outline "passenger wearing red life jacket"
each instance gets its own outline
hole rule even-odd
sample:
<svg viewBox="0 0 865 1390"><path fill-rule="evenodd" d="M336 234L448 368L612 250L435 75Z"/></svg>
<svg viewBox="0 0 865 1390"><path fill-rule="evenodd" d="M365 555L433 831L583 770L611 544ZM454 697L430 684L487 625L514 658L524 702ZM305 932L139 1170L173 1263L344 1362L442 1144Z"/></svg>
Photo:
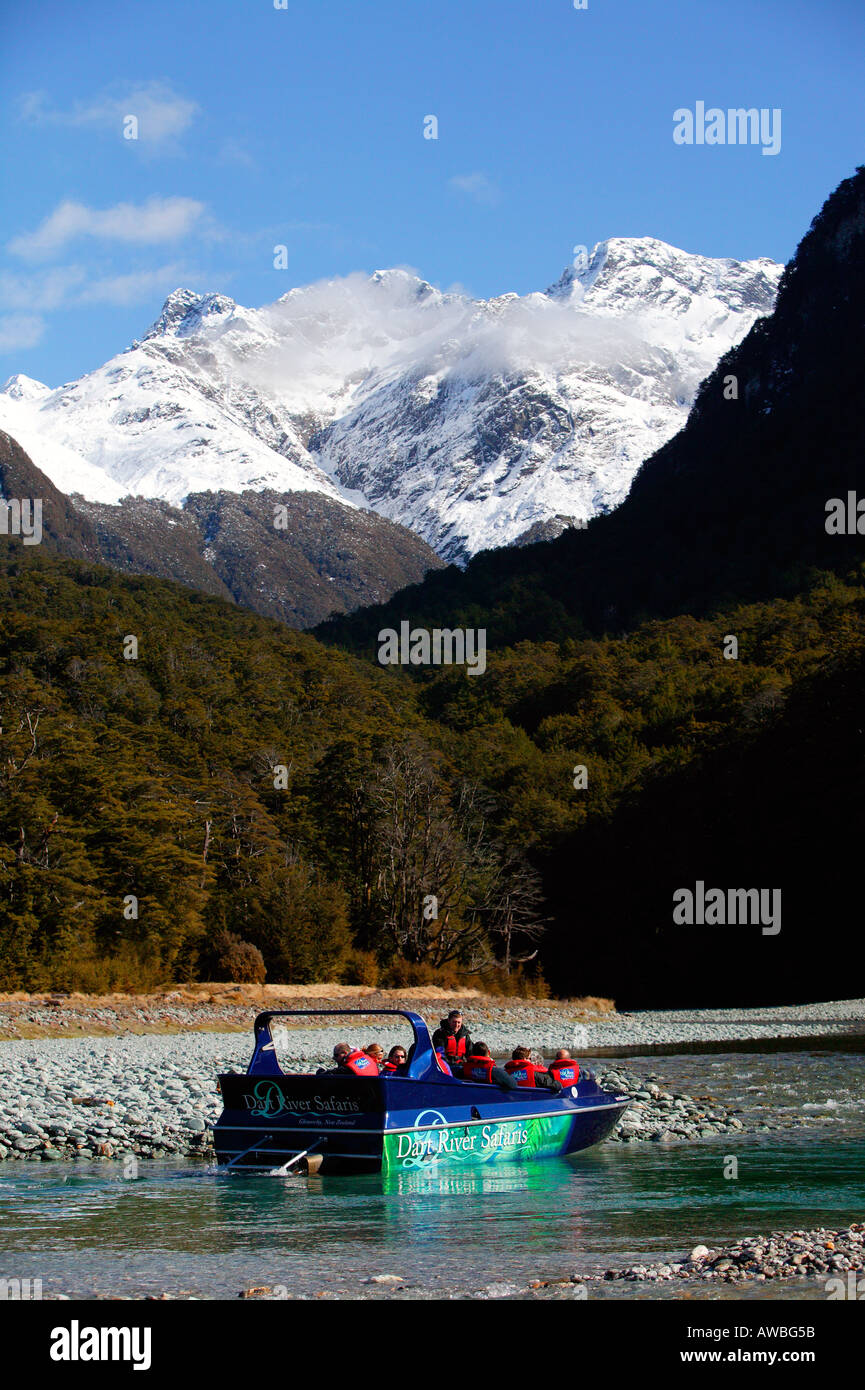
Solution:
<svg viewBox="0 0 865 1390"><path fill-rule="evenodd" d="M512 1054L512 1060L505 1065L505 1069L517 1082L520 1087L547 1089L558 1092L561 1088L561 1084L551 1076L546 1068L531 1061L531 1050L527 1047L516 1047Z"/></svg>
<svg viewBox="0 0 865 1390"><path fill-rule="evenodd" d="M491 1057L475 1053L471 1056L466 1058L462 1066L462 1079L490 1083L492 1079L492 1073L495 1064Z"/></svg>
<svg viewBox="0 0 865 1390"><path fill-rule="evenodd" d="M571 1057L565 1049L559 1049L556 1054L555 1060L551 1063L549 1069L550 1075L556 1078L563 1087L575 1086L579 1079L580 1071L578 1063Z"/></svg>
<svg viewBox="0 0 865 1390"><path fill-rule="evenodd" d="M504 1069L496 1065L490 1054L488 1046L484 1043L475 1043L471 1055L466 1058L462 1065L461 1073L462 1079L468 1081L493 1083L508 1089L517 1089L518 1083Z"/></svg>
<svg viewBox="0 0 865 1390"><path fill-rule="evenodd" d="M336 1066L328 1072L322 1073L332 1075L336 1074L341 1075L349 1074L365 1077L374 1077L379 1075L378 1063L359 1048L352 1048L348 1043L338 1043L333 1050L333 1056Z"/></svg>
<svg viewBox="0 0 865 1390"><path fill-rule="evenodd" d="M407 1059L405 1048L397 1045L390 1050L387 1060L382 1064L381 1069L382 1074L392 1074L398 1071L399 1068L404 1065Z"/></svg>
<svg viewBox="0 0 865 1390"><path fill-rule="evenodd" d="M432 1040L434 1050L443 1052L451 1066L462 1063L467 1056L472 1054L473 1048L472 1041L463 1023L462 1012L458 1009L452 1009L446 1018L440 1020L440 1026L435 1030Z"/></svg>

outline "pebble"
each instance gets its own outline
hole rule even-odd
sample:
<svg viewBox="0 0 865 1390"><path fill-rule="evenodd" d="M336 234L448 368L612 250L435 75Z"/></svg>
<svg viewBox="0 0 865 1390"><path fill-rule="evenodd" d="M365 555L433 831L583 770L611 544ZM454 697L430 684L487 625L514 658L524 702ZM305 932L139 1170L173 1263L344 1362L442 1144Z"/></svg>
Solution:
<svg viewBox="0 0 865 1390"><path fill-rule="evenodd" d="M727 1282L748 1279L763 1281L767 1279L812 1277L837 1278L840 1271L860 1271L865 1269L865 1223L859 1222L834 1232L821 1228L811 1231L798 1231L745 1238L718 1252L698 1243L683 1262L650 1266L635 1265L620 1269L608 1269L601 1275L585 1275L586 1279L620 1280L717 1279Z"/></svg>

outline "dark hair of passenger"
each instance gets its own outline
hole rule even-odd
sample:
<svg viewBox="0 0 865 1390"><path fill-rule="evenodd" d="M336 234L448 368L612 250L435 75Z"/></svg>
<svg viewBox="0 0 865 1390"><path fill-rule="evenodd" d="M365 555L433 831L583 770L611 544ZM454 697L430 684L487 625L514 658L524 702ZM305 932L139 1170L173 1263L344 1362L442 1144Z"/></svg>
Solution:
<svg viewBox="0 0 865 1390"><path fill-rule="evenodd" d="M490 1057L490 1050L487 1044L482 1042L478 1042L473 1045L473 1055Z"/></svg>
<svg viewBox="0 0 865 1390"><path fill-rule="evenodd" d="M512 1053L512 1060L529 1060L531 1056L531 1049L524 1046L519 1046L514 1049Z"/></svg>

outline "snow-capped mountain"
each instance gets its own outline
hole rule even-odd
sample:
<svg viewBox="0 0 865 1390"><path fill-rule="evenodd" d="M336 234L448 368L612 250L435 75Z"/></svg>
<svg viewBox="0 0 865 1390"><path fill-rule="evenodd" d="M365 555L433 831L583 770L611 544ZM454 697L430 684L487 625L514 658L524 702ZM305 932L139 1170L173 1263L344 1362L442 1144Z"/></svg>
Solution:
<svg viewBox="0 0 865 1390"><path fill-rule="evenodd" d="M263 309L247 309L222 295L175 291L142 339L97 370L55 391L18 375L0 393L0 426L15 437L60 490L111 504L130 494L177 504L196 492L311 491L376 511L415 530L445 558L463 560L479 549L513 543L532 528L563 524L619 505L640 463L683 425L698 384L759 316L772 310L781 267L766 259L744 262L703 258L648 239L613 239L597 244L583 269L569 269L546 292L479 300L440 291L403 269L354 275L293 290Z"/></svg>

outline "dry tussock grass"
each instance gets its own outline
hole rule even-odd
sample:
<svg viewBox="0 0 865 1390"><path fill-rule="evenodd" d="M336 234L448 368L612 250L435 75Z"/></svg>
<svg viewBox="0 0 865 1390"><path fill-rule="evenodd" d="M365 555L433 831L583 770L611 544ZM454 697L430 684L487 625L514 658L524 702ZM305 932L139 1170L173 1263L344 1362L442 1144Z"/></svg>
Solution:
<svg viewBox="0 0 865 1390"><path fill-rule="evenodd" d="M207 1004L222 1007L290 1006L292 1002L320 1000L354 1002L375 998L396 1005L406 1000L502 1008L530 1004L532 1008L594 1015L615 1013L615 1001L593 996L560 1000L522 1000L517 996L487 995L482 990L427 985L397 989L381 989L368 986L321 983L300 985L274 984L264 985L204 982L178 985L160 992L145 994L115 993L94 995L77 992L66 994L28 994L24 992L0 993L0 1002L39 1006L55 1000L73 1009L94 1010L101 1008L142 1009L146 1010Z"/></svg>

